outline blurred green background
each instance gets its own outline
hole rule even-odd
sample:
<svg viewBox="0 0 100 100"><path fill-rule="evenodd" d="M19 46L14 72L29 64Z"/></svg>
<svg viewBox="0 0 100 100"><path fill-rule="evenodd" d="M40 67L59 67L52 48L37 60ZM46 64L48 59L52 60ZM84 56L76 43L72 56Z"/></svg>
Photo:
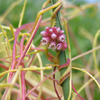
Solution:
<svg viewBox="0 0 100 100"><path fill-rule="evenodd" d="M85 15L83 16L82 14L70 20L68 20L69 37L70 39L71 52L72 58L80 54L92 49L93 47L93 42L86 38L87 34L87 31L91 36L91 40L93 39L96 33L100 28L100 5L96 6L91 8L89 8L84 11ZM31 23L29 22L34 22L36 18L37 14L41 9L43 4L46 0L27 0L27 4L26 5L24 17L22 23L22 24ZM15 28L17 28L19 23L20 15L24 2L24 0L22 0L17 6L16 5L5 18L5 20L0 24L8 26L11 24ZM83 81L84 77L84 73L83 73L79 71L73 70L73 81L76 85L76 89L79 89L82 84L84 84ZM63 0L69 3L67 4L70 6L72 4L77 6L80 7L85 4L100 3L100 0ZM19 0L0 0L0 19L3 13L4 15L4 12L15 2ZM85 55L82 62L82 59L78 59L74 61L73 61L72 65L74 66L76 65L81 68L85 68L87 63L89 59L91 54ZM40 42L42 37L39 35L41 31L42 31L46 28L44 27L40 28L39 29L33 41L33 42L37 47ZM94 100L99 100L100 94L99 90L96 85L92 85L95 87L92 93L94 93ZM50 63L46 58L45 54L41 54L43 63L45 67L45 64ZM43 19L47 18L51 16L51 11L47 11L43 16ZM100 52L99 54L100 48L98 51L98 64L100 67ZM85 91L84 91L79 94L86 98L87 100L86 96ZM8 37L11 38L12 36L10 32L11 31L7 31L8 33ZM94 68L93 64L95 63L91 62L91 66L90 66L93 71ZM0 53L0 58L2 58L3 57L2 50ZM98 45L100 44L100 37L99 35L98 42L97 46ZM71 9L69 9L65 12L73 10ZM55 52L51 51L49 52L52 52L55 56ZM66 55L68 58L68 54L66 51ZM85 34L84 36L82 33L82 32ZM12 43L11 41L12 45L13 45L13 40ZM82 30L83 29L85 30ZM13 46L12 47L13 49Z"/></svg>

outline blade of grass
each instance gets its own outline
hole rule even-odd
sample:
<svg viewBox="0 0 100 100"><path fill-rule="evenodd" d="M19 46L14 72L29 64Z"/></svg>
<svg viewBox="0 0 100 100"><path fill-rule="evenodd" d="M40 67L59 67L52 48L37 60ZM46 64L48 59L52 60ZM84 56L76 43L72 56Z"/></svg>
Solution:
<svg viewBox="0 0 100 100"><path fill-rule="evenodd" d="M64 100L67 100L69 96L69 86L70 88L69 83L69 76L61 85L62 87L64 96ZM59 61L60 65L62 65L66 63L66 60L65 51L61 51L59 55ZM60 13L58 12L56 17L57 21L56 26L61 28L59 29L62 29L60 18ZM61 76L62 76L64 72L65 72L67 68L64 68L60 70L60 72ZM58 1L56 0L51 0L53 5L54 4ZM54 9L53 8L53 10L54 10Z"/></svg>

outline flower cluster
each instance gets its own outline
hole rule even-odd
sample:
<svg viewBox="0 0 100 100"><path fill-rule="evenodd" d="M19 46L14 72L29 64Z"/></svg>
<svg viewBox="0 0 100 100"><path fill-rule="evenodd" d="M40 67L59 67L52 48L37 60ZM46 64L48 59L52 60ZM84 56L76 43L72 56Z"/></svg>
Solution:
<svg viewBox="0 0 100 100"><path fill-rule="evenodd" d="M45 30L47 31L42 31L41 33L42 37L43 37L41 41L42 43L42 45L47 45L49 42L49 46L48 49L56 50L60 50L64 51L67 47L67 42L66 44L64 32L63 30L60 30L60 27L46 27Z"/></svg>

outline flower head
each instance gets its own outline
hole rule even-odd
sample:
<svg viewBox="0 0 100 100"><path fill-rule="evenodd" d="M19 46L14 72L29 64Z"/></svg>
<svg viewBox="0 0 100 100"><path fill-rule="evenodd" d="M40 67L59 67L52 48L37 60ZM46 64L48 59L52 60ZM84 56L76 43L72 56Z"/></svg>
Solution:
<svg viewBox="0 0 100 100"><path fill-rule="evenodd" d="M45 45L49 43L48 49L57 50L63 50L64 51L67 47L67 43L65 42L65 38L64 31L59 29L61 28L59 27L55 27L57 26L53 27L46 27L45 30L47 31L42 31L41 33L42 37L43 37L41 41L42 41L42 45Z"/></svg>

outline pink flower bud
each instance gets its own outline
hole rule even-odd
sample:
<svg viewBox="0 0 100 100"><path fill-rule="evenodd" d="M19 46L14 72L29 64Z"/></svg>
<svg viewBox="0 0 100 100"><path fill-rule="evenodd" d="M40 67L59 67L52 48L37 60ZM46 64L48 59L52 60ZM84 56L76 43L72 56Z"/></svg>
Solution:
<svg viewBox="0 0 100 100"><path fill-rule="evenodd" d="M59 36L60 35L64 34L64 30L60 30Z"/></svg>
<svg viewBox="0 0 100 100"><path fill-rule="evenodd" d="M49 49L55 50L56 48L56 42L55 41L51 41L51 42L48 48Z"/></svg>
<svg viewBox="0 0 100 100"><path fill-rule="evenodd" d="M57 46L57 50L61 50L62 48L62 43L58 43Z"/></svg>
<svg viewBox="0 0 100 100"><path fill-rule="evenodd" d="M49 33L45 31L42 31L40 34L44 37L50 36L49 35Z"/></svg>
<svg viewBox="0 0 100 100"><path fill-rule="evenodd" d="M57 29L56 25L54 28L53 26L53 30L56 34L57 30L56 32Z"/></svg>
<svg viewBox="0 0 100 100"><path fill-rule="evenodd" d="M63 50L64 51L67 47L67 43L65 42L65 38L64 31L59 29L61 28L59 27L55 27L57 26L53 27L46 27L45 30L47 31L43 31L40 33L42 36L43 37L41 41L43 46L44 45L45 45L49 43L49 45L48 49L57 50Z"/></svg>
<svg viewBox="0 0 100 100"><path fill-rule="evenodd" d="M48 27L47 27L45 28L48 33L50 28Z"/></svg>
<svg viewBox="0 0 100 100"><path fill-rule="evenodd" d="M50 33L53 33L53 29L51 27L49 30Z"/></svg>
<svg viewBox="0 0 100 100"><path fill-rule="evenodd" d="M50 43L50 38L48 37L43 37L41 41L43 46L44 45L46 45L49 41Z"/></svg>
<svg viewBox="0 0 100 100"><path fill-rule="evenodd" d="M60 34L57 40L60 42L64 42L65 40L65 35L63 33L61 36Z"/></svg>
<svg viewBox="0 0 100 100"><path fill-rule="evenodd" d="M57 28L57 33L61 32L60 31L60 27Z"/></svg>
<svg viewBox="0 0 100 100"><path fill-rule="evenodd" d="M67 41L63 42L62 46L63 44L63 52L67 47L68 46L66 42Z"/></svg>
<svg viewBox="0 0 100 100"><path fill-rule="evenodd" d="M54 27L53 30L55 34L59 35L60 29L60 27L56 28L58 27Z"/></svg>
<svg viewBox="0 0 100 100"><path fill-rule="evenodd" d="M54 33L52 33L51 36L52 39L56 39L57 35Z"/></svg>

